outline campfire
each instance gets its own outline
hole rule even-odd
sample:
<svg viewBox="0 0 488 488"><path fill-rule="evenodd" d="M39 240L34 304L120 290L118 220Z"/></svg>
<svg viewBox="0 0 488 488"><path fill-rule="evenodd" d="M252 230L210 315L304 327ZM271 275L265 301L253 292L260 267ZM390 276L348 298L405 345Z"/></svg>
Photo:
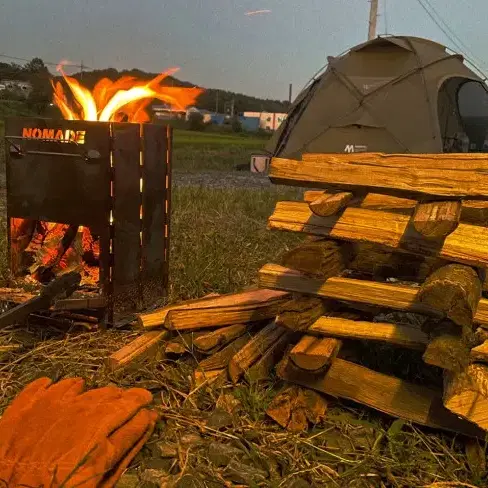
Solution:
<svg viewBox="0 0 488 488"><path fill-rule="evenodd" d="M100 252L101 240L100 231L88 225L89 217L83 222L71 219L56 221L25 218L22 211L14 211L10 216L10 234L12 266L15 275L22 276L27 280L46 284L59 275L71 271L80 271L84 288L96 288L100 286ZM115 124L123 122L142 124L150 121L147 109L152 100L157 99L179 110L183 110L194 102L203 89L163 86L164 80L178 69L167 70L150 81L124 76L115 81L105 78L100 80L91 91L76 79L67 75L60 64L58 70L62 76L62 81L52 81L54 93L53 99L66 121L80 121ZM42 147L30 147L26 154L38 154L32 164L38 165L43 157L62 157L67 161L57 161L61 165L72 164L73 151L65 149L68 144L75 147L86 160L90 154L89 133L93 125L84 126L79 130L25 124L15 131L12 137L31 144L45 143ZM128 171L138 179L139 191L123 195L123 199L132 197L138 200L139 220L143 221L142 198L143 174L141 168L137 168L140 174L135 175L135 171ZM120 158L122 166L128 153L137 160L137 166L143 166L142 158L137 147L137 154L121 140ZM129 133L116 132L111 124L110 136L129 140ZM90 151L99 156L89 160L94 163L100 160L100 148L94 146ZM59 196L56 205L77 205L81 202L63 201ZM115 167L114 151L110 151L110 167ZM114 181L110 185L110 197L114 196ZM167 188L168 181L161 181L161 189ZM114 216L111 208L109 218L112 225ZM17 146L18 154L11 153L12 158L19 156L21 151ZM142 227L139 231L139 241L143 240ZM85 170L94 173L89 164ZM137 145L137 141L132 137L132 144ZM117 182L120 189L125 183ZM61 176L57 184L63 184ZM37 208L32 214L40 213ZM91 190L97 191L96 184ZM27 205L24 199L21 205ZM58 208L54 213L61 213ZM138 128L137 133L143 134Z"/></svg>

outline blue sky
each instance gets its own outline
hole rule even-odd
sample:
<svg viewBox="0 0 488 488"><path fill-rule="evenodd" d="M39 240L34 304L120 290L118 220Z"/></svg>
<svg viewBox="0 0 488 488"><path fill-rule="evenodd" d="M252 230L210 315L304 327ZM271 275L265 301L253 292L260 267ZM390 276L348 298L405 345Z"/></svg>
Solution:
<svg viewBox="0 0 488 488"><path fill-rule="evenodd" d="M181 67L177 77L208 87L226 89L258 96L287 99L289 82L294 84L294 96L315 72L326 63L327 56L336 55L366 39L369 10L369 0L138 0L0 0L0 53L24 58L41 57L46 60L56 62L62 59L84 63L91 67L137 68L157 72L173 66ZM480 58L488 70L488 28L483 25L488 17L488 2L484 0L461 2L457 0L428 0L476 58ZM426 37L448 45L452 44L424 11L417 0L387 0L385 20L384 0L380 0L378 33L405 34ZM245 11L270 8L271 14L247 17Z"/></svg>

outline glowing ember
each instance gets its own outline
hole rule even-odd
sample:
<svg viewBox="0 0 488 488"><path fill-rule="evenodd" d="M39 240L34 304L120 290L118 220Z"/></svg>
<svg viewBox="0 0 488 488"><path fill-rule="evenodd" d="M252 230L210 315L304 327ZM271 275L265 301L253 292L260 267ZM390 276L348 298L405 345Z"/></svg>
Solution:
<svg viewBox="0 0 488 488"><path fill-rule="evenodd" d="M165 71L150 81L142 81L130 76L124 76L114 82L107 78L101 79L91 92L76 79L65 74L60 63L57 69L62 75L71 92L75 103L70 105L61 82L52 83L54 91L54 102L60 109L65 119L70 120L105 121L121 121L141 123L149 121L149 117L145 110L153 99L161 100L177 110L185 110L189 105L194 105L197 98L204 90L200 88L186 88L161 86L160 83L167 77L175 73L179 69L175 68Z"/></svg>

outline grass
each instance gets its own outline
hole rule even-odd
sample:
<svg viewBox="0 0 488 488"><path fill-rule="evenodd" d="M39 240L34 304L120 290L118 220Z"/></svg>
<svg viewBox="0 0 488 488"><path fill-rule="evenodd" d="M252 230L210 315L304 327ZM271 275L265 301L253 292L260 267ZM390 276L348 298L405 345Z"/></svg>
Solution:
<svg viewBox="0 0 488 488"><path fill-rule="evenodd" d="M54 330L31 327L0 328L0 345L19 344L21 349L0 355L0 415L18 392L31 381L43 375L56 379L73 376L84 377L89 388L113 383L123 387L144 387L151 391L161 418L152 437L135 459L124 478L127 482L134 473L143 477L152 469L164 477L161 486L218 488L232 485L229 480L238 478L236 472L247 466L255 473L264 472L265 479L249 482L248 486L292 488L292 482L306 481L293 487L362 487L399 488L428 486L432 488L487 486L486 473L481 463L471 462L465 453L464 441L438 432L419 428L344 402L332 402L324 422L304 434L290 434L266 419L264 411L281 384L274 378L263 384L228 386L216 391L206 387L195 389L189 379L194 366L193 357L178 360L148 361L135 369L112 374L104 367L104 359L139 334L131 330L114 330L106 332L64 334ZM276 261L281 254L302 239L299 235L266 231L266 220L278 200L300 198L298 190L277 187L270 189L210 189L202 187L175 187L173 194L171 261L171 301L198 297L212 292L226 293L238 290L254 282L257 270L263 263ZM417 376L417 371L407 371L409 362L396 354L367 344L359 349L360 356L373 368L393 370L399 376ZM232 449L242 466L220 467L213 452ZM228 419L221 428L211 427L213 418L223 409L228 411ZM205 147L210 142L205 135L191 135ZM0 269L5 273L5 247L0 255ZM161 450L175 450L169 457L162 457ZM190 135L182 133L178 150L184 149L182 141ZM141 482L128 486L155 486Z"/></svg>

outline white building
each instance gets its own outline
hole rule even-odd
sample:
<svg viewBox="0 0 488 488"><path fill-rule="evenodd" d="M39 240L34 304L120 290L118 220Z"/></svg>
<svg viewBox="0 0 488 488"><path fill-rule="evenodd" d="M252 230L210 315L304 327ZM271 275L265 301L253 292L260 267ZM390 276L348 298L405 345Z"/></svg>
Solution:
<svg viewBox="0 0 488 488"><path fill-rule="evenodd" d="M30 82L18 80L10 80L4 79L0 81L0 91L7 90L12 91L23 94L26 98L32 90L32 86Z"/></svg>
<svg viewBox="0 0 488 488"><path fill-rule="evenodd" d="M258 112L244 112L243 115L245 117L255 118L259 118L259 125L260 129L274 131L278 129L281 124L286 118L287 114L285 113L280 113Z"/></svg>

